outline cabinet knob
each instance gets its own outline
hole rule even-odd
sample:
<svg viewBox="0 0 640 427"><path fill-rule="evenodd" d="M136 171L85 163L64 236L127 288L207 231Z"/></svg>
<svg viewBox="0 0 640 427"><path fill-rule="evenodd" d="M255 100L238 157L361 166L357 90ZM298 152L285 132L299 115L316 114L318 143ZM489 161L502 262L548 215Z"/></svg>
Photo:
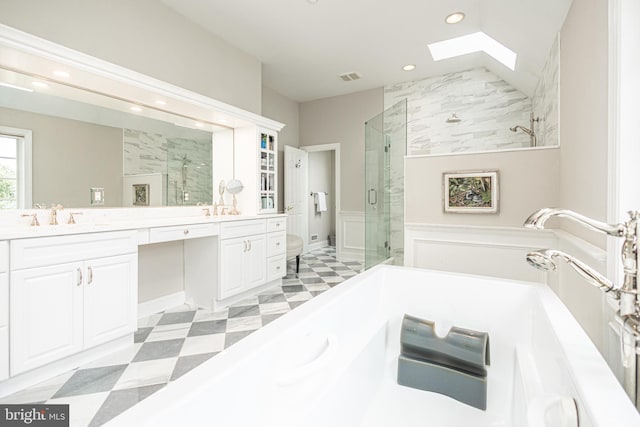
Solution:
<svg viewBox="0 0 640 427"><path fill-rule="evenodd" d="M280 242L278 242L277 241L276 246L280 246Z"/></svg>
<svg viewBox="0 0 640 427"><path fill-rule="evenodd" d="M277 266L276 269L279 270L280 270L280 266Z"/></svg>
<svg viewBox="0 0 640 427"><path fill-rule="evenodd" d="M183 232L184 236L185 235L189 234L189 230L187 229L186 228Z"/></svg>
<svg viewBox="0 0 640 427"><path fill-rule="evenodd" d="M280 227L280 223L276 223L276 227Z"/></svg>
<svg viewBox="0 0 640 427"><path fill-rule="evenodd" d="M83 281L83 275L82 270L81 268L77 268L78 276L77 286L81 286Z"/></svg>

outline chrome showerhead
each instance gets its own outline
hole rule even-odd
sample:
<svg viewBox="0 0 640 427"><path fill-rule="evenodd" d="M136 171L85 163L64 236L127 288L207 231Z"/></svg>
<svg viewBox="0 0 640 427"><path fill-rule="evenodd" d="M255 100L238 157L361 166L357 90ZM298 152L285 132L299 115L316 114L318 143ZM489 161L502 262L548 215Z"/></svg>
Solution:
<svg viewBox="0 0 640 427"><path fill-rule="evenodd" d="M513 132L517 132L517 126L512 126L514 127L510 127L509 130Z"/></svg>

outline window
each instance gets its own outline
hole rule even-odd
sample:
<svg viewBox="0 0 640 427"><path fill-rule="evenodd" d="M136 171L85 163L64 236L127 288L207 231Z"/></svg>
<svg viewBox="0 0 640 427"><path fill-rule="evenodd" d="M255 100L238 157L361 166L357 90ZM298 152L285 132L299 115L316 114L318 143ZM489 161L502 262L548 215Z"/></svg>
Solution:
<svg viewBox="0 0 640 427"><path fill-rule="evenodd" d="M31 208L31 131L22 129L4 127L0 127L0 209Z"/></svg>

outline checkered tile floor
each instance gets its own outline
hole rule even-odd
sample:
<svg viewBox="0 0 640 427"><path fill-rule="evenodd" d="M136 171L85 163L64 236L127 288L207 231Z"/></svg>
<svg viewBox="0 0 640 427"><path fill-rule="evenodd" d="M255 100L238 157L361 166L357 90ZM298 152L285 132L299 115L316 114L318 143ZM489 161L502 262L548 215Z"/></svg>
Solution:
<svg viewBox="0 0 640 427"><path fill-rule="evenodd" d="M100 426L108 421L231 345L310 299L360 272L363 264L356 262L340 262L336 260L334 247L326 247L301 256L298 278L295 273L295 259L287 264L288 274L283 280L283 285L242 301L218 313L184 305L140 320L133 345L126 349L37 385L1 399L0 403L35 403L70 404L71 426Z"/></svg>

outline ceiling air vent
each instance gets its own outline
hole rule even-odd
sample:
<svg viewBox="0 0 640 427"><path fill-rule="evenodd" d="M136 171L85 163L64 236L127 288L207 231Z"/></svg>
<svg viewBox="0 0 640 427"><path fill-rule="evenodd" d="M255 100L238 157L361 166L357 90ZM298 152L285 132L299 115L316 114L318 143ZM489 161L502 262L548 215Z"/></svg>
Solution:
<svg viewBox="0 0 640 427"><path fill-rule="evenodd" d="M349 73L345 73L340 75L339 77L344 81L349 82L347 81L352 81L360 79L362 77L356 72L351 72Z"/></svg>

